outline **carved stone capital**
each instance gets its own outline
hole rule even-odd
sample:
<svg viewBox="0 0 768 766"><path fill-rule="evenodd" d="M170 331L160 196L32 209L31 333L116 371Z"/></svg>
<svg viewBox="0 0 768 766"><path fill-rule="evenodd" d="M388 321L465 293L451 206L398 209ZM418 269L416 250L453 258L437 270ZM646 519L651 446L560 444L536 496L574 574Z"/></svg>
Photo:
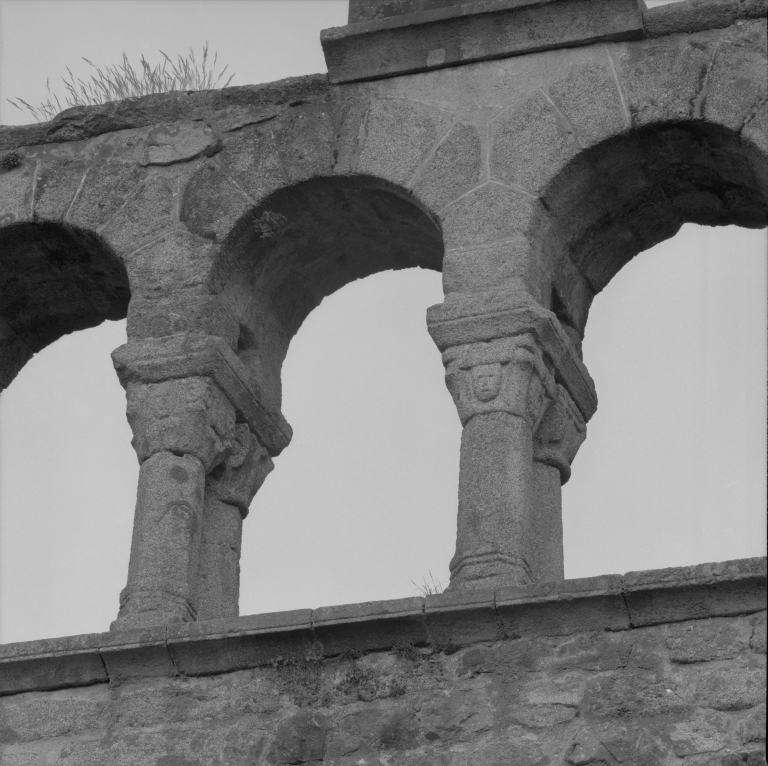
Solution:
<svg viewBox="0 0 768 766"><path fill-rule="evenodd" d="M523 418L531 429L535 429L544 413L556 394L554 378L544 362L542 353L532 333L525 333L512 337L451 347L442 354L446 370L446 384L454 399L463 426L475 415L496 412L505 412Z"/></svg>
<svg viewBox="0 0 768 766"><path fill-rule="evenodd" d="M267 449L250 430L247 424L240 423L235 426L230 455L210 473L207 480L206 492L212 492L220 501L238 507L243 518L247 515L250 503L267 476L272 470L274 466Z"/></svg>
<svg viewBox="0 0 768 766"><path fill-rule="evenodd" d="M527 334L532 335L542 353L548 367L567 390L587 422L597 409L597 399L593 382L572 340L555 315L540 305L528 293L512 292L459 296L432 307L427 310L427 323L429 332L441 352L449 352L454 348L512 338Z"/></svg>
<svg viewBox="0 0 768 766"><path fill-rule="evenodd" d="M176 379L207 378L215 382L235 408L238 421L246 422L273 456L279 454L290 442L292 431L279 410L260 387L252 374L221 337L203 335L181 334L167 337L133 340L115 350L112 357L121 384L127 389L133 383L153 384Z"/></svg>
<svg viewBox="0 0 768 766"><path fill-rule="evenodd" d="M559 470L562 484L567 483L571 473L571 464L578 450L586 437L586 424L584 418L565 388L557 383L557 399L547 411L541 421L534 437L534 460L554 467Z"/></svg>
<svg viewBox="0 0 768 766"><path fill-rule="evenodd" d="M148 384L130 383L127 387L127 416L134 434L132 443L141 462L159 452L192 455L199 459L207 473L231 452L235 434L235 408L212 379L195 377Z"/></svg>

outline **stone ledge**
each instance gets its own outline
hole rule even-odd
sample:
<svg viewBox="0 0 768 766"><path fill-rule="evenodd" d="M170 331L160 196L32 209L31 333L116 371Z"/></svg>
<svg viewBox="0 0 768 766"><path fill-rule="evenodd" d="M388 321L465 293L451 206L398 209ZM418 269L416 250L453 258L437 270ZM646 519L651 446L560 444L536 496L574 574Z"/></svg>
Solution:
<svg viewBox="0 0 768 766"><path fill-rule="evenodd" d="M638 0L478 0L460 4L349 24L345 26L323 30L321 37L330 82L337 83L383 78L558 48L602 42L643 39L643 23Z"/></svg>
<svg viewBox="0 0 768 766"><path fill-rule="evenodd" d="M318 74L290 78L262 84L239 86L203 91L177 91L124 99L104 104L72 107L61 112L48 122L14 126L0 126L0 151L49 143L61 143L84 140L110 132L148 127L163 123L205 120L222 133L250 124L269 120L289 110L293 105L310 101L324 101L330 96L326 74Z"/></svg>
<svg viewBox="0 0 768 766"><path fill-rule="evenodd" d="M84 635L0 645L0 695L91 685L141 677L200 676L295 661L384 650L411 645L432 645L436 650L455 649L476 643L532 636L556 636L587 632L622 631L649 625L760 612L766 609L766 557L709 564L553 582L489 591L458 591L432 596L254 615L234 619L170 625L142 630Z"/></svg>
<svg viewBox="0 0 768 766"><path fill-rule="evenodd" d="M728 27L743 19L764 19L768 13L768 0L686 0L682 2L643 9L643 20L646 37L659 37L672 34L689 33Z"/></svg>

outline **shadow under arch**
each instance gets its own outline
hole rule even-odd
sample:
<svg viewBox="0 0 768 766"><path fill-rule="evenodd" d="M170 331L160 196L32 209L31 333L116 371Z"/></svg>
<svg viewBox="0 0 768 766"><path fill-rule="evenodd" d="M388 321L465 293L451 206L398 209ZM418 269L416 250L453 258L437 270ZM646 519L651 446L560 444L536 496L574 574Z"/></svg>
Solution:
<svg viewBox="0 0 768 766"><path fill-rule="evenodd" d="M280 407L280 370L291 340L307 316L325 298L348 283L382 271L418 267L441 271L444 248L440 223L410 193L384 180L366 176L317 177L274 192L237 222L223 243L229 298L241 324L237 351L275 406Z"/></svg>
<svg viewBox="0 0 768 766"><path fill-rule="evenodd" d="M550 182L542 198L550 215L540 231L540 250L555 262L555 302L562 305L552 307L566 324L574 325L582 335L592 297L603 289L613 277L635 255L675 235L685 222L714 226L734 225L756 229L768 226L768 202L763 186L768 180L768 157L753 145L747 144L736 131L711 123L693 120L647 126L603 141L579 154ZM569 260L587 282L590 295L585 296L568 287Z"/></svg>
<svg viewBox="0 0 768 766"><path fill-rule="evenodd" d="M40 221L16 223L0 228L0 390L7 387L27 361L36 353L66 334L96 326L105 320L125 319L130 297L129 279L123 262L103 239L92 232L59 222Z"/></svg>

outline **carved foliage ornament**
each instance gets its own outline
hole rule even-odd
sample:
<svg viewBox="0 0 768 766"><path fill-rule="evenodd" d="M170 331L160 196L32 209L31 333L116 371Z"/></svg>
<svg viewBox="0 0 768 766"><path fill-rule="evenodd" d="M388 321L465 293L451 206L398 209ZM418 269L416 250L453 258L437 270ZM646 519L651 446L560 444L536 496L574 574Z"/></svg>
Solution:
<svg viewBox="0 0 768 766"><path fill-rule="evenodd" d="M535 435L534 444L534 460L553 466L559 470L562 484L567 483L571 473L571 464L578 450L586 437L586 423L581 413L571 397L562 385L557 384L557 399L543 417Z"/></svg>

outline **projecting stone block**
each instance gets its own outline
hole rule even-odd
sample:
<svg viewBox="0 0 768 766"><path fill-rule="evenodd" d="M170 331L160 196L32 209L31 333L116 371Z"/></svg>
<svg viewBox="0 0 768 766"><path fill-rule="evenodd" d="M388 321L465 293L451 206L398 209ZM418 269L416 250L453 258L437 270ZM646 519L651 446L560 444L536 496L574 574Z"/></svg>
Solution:
<svg viewBox="0 0 768 766"><path fill-rule="evenodd" d="M593 631L613 631L628 630L630 626L629 616L623 598L621 588L621 575L606 575L592 578L537 583L533 585L501 589L496 592L496 607L507 635L511 638L533 635L554 636Z"/></svg>
<svg viewBox="0 0 768 766"><path fill-rule="evenodd" d="M13 694L35 690L47 690L103 683L109 679L98 650L101 634L82 635L13 644L0 645L0 695Z"/></svg>
<svg viewBox="0 0 768 766"><path fill-rule="evenodd" d="M193 159L203 154L209 157L221 150L221 141L209 125L198 123L189 123L185 124L161 124L154 127L150 132L145 142L145 147L140 160L140 165L168 165Z"/></svg>
<svg viewBox="0 0 768 766"><path fill-rule="evenodd" d="M355 23L322 31L321 38L331 82L345 82L386 77L567 46L590 44L602 40L639 40L643 35L642 19L637 0L555 0L550 2L522 3L518 0L486 0L481 2L436 7L431 3L403 3L401 7L414 12Z"/></svg>
<svg viewBox="0 0 768 766"><path fill-rule="evenodd" d="M311 610L290 611L258 615L231 620L213 620L168 627L167 640L170 653L180 672L186 675L206 675L293 660L303 660L315 653L313 643Z"/></svg>
<svg viewBox="0 0 768 766"><path fill-rule="evenodd" d="M424 601L421 597L326 607L313 610L313 627L316 635L322 644L324 656L334 656L349 650L358 651L370 651L390 648L395 645L404 643L427 644L428 638L423 609Z"/></svg>
<svg viewBox="0 0 768 766"><path fill-rule="evenodd" d="M764 610L766 605L766 557L761 557L685 567L626 573L622 586L634 627L709 617L737 615Z"/></svg>
<svg viewBox="0 0 768 766"><path fill-rule="evenodd" d="M129 678L168 677L176 674L166 643L166 626L158 626L143 629L127 630L102 634L99 641L99 650L111 682Z"/></svg>
<svg viewBox="0 0 768 766"><path fill-rule="evenodd" d="M425 596L425 611L427 627L431 643L437 647L457 647L483 641L494 641L500 638L503 631L495 609L494 591L481 590L464 590L447 592Z"/></svg>

